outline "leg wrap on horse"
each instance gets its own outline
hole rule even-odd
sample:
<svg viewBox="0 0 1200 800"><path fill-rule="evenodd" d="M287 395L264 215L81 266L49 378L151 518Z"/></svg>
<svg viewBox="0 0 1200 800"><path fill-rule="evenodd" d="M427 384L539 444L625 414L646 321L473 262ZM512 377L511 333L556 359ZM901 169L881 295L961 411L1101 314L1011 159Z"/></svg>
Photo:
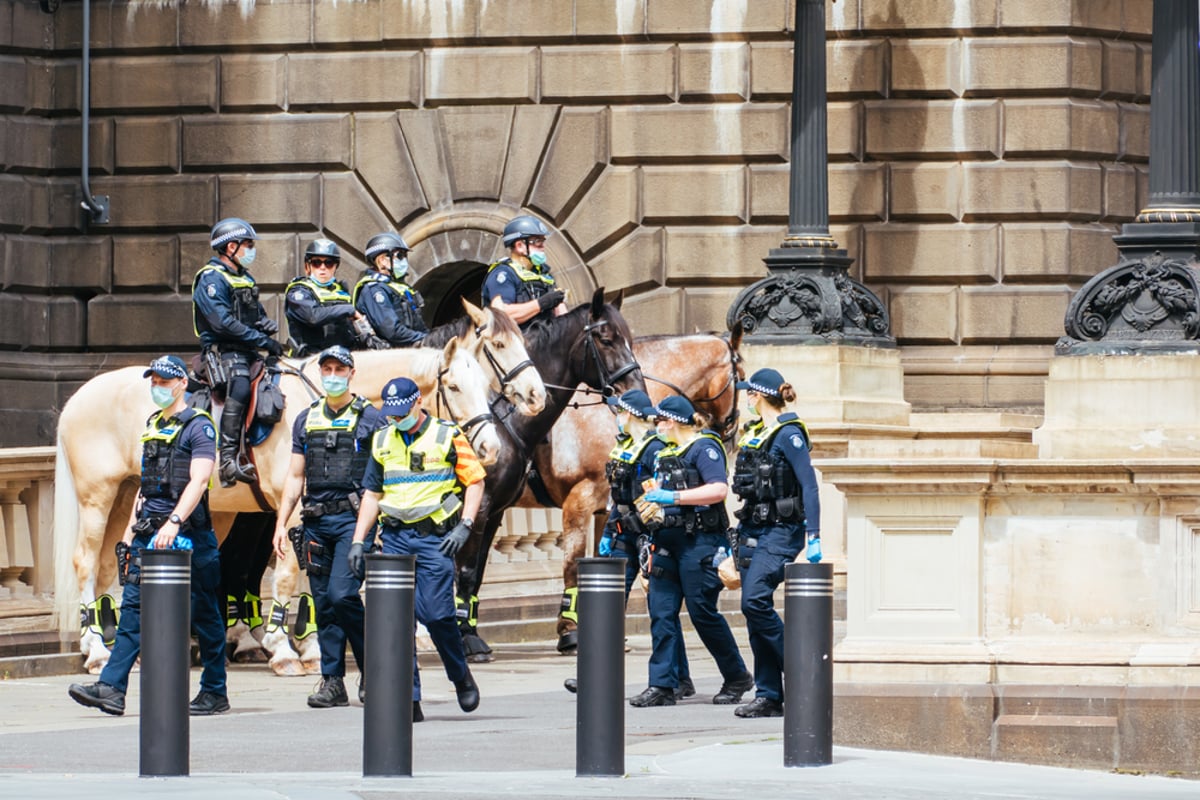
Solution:
<svg viewBox="0 0 1200 800"><path fill-rule="evenodd" d="M574 651L578 645L578 636L576 628L578 624L578 587L571 587L564 590L561 603L559 627L561 632L556 648L561 653L568 653Z"/></svg>
<svg viewBox="0 0 1200 800"><path fill-rule="evenodd" d="M296 620L293 627L293 637L298 640L303 640L317 631L316 614L315 605L311 594L303 592L300 596Z"/></svg>
<svg viewBox="0 0 1200 800"><path fill-rule="evenodd" d="M275 632L285 627L288 620L288 603L282 603L273 598L269 610L266 626L267 632Z"/></svg>
<svg viewBox="0 0 1200 800"><path fill-rule="evenodd" d="M252 630L263 625L264 621L262 614L261 597L246 590L242 603L242 612L240 619Z"/></svg>
<svg viewBox="0 0 1200 800"><path fill-rule="evenodd" d="M227 630L235 626L242 617L242 612L240 602L234 595L226 594L225 625Z"/></svg>
<svg viewBox="0 0 1200 800"><path fill-rule="evenodd" d="M564 590L561 602L560 617L578 625L578 587L572 587Z"/></svg>
<svg viewBox="0 0 1200 800"><path fill-rule="evenodd" d="M466 603L460 598L455 596L456 617L463 642L464 651L468 658L483 656L489 656L492 652L492 648L477 634L479 596L472 595Z"/></svg>
<svg viewBox="0 0 1200 800"><path fill-rule="evenodd" d="M112 595L105 594L100 596L90 604L81 603L80 610L80 620L81 636L90 631L98 635L106 646L111 648L115 641L119 618L119 609Z"/></svg>

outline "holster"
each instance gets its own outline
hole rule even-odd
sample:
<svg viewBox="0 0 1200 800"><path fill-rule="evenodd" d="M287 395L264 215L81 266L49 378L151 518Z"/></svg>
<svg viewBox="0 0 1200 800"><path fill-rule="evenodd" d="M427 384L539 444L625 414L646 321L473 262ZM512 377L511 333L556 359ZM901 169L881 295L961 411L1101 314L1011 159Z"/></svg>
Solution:
<svg viewBox="0 0 1200 800"><path fill-rule="evenodd" d="M313 540L308 540L306 544L307 562L306 566L310 576L320 576L329 574L331 570L332 553L323 545Z"/></svg>
<svg viewBox="0 0 1200 800"><path fill-rule="evenodd" d="M294 552L300 569L303 570L307 567L306 560L304 556L304 529L303 525L298 525L292 527L287 530L287 535Z"/></svg>
<svg viewBox="0 0 1200 800"><path fill-rule="evenodd" d="M214 391L224 388L228 382L228 374L222 361L220 353L215 345L209 345L202 350L203 361L209 385Z"/></svg>
<svg viewBox="0 0 1200 800"><path fill-rule="evenodd" d="M134 559L131 547L121 540L116 544L115 549L117 564L117 574L119 585L134 584L140 583L140 570L131 573L130 569L132 565L140 561L140 559Z"/></svg>

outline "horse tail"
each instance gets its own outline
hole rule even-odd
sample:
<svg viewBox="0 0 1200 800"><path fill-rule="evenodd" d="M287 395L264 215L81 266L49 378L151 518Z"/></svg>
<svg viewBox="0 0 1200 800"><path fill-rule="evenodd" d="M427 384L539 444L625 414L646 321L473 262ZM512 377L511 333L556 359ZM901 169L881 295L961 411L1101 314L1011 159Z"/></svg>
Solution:
<svg viewBox="0 0 1200 800"><path fill-rule="evenodd" d="M60 426L56 438L54 515L54 542L55 594L54 613L57 627L63 634L78 634L78 624L79 583L74 564L79 532L79 507L74 478L67 459Z"/></svg>

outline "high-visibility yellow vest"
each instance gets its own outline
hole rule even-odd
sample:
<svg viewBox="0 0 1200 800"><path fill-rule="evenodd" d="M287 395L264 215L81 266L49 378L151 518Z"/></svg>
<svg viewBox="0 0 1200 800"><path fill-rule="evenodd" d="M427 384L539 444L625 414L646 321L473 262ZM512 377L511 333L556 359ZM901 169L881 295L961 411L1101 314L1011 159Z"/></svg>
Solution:
<svg viewBox="0 0 1200 800"><path fill-rule="evenodd" d="M410 444L406 444L400 432L390 425L376 432L372 440L372 457L382 465L383 479L380 522L386 524L389 519L403 523L411 523L427 519L439 524L454 515L461 508L460 489L450 455L454 448L453 438L459 430L453 424L431 417L429 424Z"/></svg>

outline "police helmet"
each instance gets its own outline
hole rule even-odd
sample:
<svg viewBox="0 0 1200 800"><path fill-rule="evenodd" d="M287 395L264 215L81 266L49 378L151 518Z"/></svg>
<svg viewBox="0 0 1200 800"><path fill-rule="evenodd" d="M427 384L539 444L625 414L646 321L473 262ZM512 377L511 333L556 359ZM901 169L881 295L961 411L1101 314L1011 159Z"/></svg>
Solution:
<svg viewBox="0 0 1200 800"><path fill-rule="evenodd" d="M323 364L326 360L331 359L335 360L346 366L354 368L354 361L352 353L345 347L341 345L333 345L320 352L317 361L318 365Z"/></svg>
<svg viewBox="0 0 1200 800"><path fill-rule="evenodd" d="M503 231L502 242L509 248L518 240L531 237L547 237L552 234L542 221L530 215L523 215L515 218L506 225Z"/></svg>
<svg viewBox="0 0 1200 800"><path fill-rule="evenodd" d="M210 237L210 246L217 251L221 251L228 242L234 241L253 240L257 241L259 238L254 229L248 222L240 218L227 218L219 221L212 229Z"/></svg>
<svg viewBox="0 0 1200 800"><path fill-rule="evenodd" d="M317 257L321 257L333 259L340 261L341 257L340 248L332 241L324 238L315 240L308 245L305 252L304 260L307 262L310 258Z"/></svg>
<svg viewBox="0 0 1200 800"><path fill-rule="evenodd" d="M376 256L399 249L407 252L410 248L402 237L395 233L385 232L373 236L368 242L364 252L368 261L373 261Z"/></svg>

